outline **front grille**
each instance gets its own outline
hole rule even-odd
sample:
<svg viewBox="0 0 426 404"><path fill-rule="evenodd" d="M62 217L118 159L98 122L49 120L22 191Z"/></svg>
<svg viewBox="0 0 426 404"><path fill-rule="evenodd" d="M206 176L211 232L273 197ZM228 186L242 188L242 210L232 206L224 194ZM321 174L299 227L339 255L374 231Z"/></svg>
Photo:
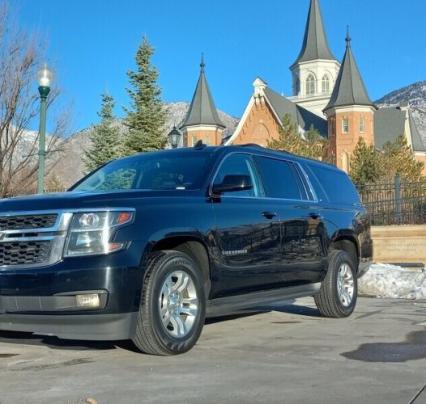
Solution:
<svg viewBox="0 0 426 404"><path fill-rule="evenodd" d="M49 260L51 245L50 241L24 241L20 242L6 242L0 243L0 266L21 265L41 264L46 262Z"/></svg>
<svg viewBox="0 0 426 404"><path fill-rule="evenodd" d="M0 231L7 230L20 230L48 228L54 226L57 218L57 214L41 214L37 215L31 215L9 216L4 216L0 217Z"/></svg>

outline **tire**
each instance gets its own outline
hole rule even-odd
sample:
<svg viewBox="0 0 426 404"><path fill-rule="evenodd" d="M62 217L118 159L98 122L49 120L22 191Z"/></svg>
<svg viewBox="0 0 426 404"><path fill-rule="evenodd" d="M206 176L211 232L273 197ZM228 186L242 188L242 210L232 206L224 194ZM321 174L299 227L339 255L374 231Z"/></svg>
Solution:
<svg viewBox="0 0 426 404"><path fill-rule="evenodd" d="M338 250L332 250L329 254L329 265L327 275L322 283L320 291L314 298L316 304L322 316L334 318L342 318L350 316L355 309L357 298L357 275L354 262L350 255L344 251ZM346 279L345 282L344 293L339 286L339 278L342 279L342 277ZM350 299L351 294L350 291L352 283L352 298Z"/></svg>
<svg viewBox="0 0 426 404"><path fill-rule="evenodd" d="M202 273L193 260L186 254L176 251L160 251L152 254L147 262L145 279L142 290L135 335L132 341L141 352L154 355L173 355L185 353L195 345L201 333L205 319L206 300L203 287L204 281ZM186 289L179 291L186 281L185 275L188 279Z"/></svg>

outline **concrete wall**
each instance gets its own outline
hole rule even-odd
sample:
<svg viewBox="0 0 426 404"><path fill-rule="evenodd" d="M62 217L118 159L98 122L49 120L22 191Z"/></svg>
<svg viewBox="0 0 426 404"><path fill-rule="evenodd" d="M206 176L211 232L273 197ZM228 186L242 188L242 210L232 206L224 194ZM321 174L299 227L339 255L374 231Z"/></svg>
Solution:
<svg viewBox="0 0 426 404"><path fill-rule="evenodd" d="M410 263L421 262L426 264L426 225L404 225L400 226L372 226L372 234L374 249L374 256L373 258L375 262L392 263Z"/></svg>

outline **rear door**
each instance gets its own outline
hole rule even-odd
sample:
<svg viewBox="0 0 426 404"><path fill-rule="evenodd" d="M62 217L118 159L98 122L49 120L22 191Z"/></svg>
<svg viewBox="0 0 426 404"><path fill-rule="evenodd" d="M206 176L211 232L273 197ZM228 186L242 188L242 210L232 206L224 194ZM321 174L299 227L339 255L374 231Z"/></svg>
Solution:
<svg viewBox="0 0 426 404"><path fill-rule="evenodd" d="M293 284L308 282L315 282L321 279L326 264L324 243L325 233L323 219L316 200L309 189L308 184L304 178L302 169L296 163L282 159L260 156L256 156L255 160L263 185L265 197L269 202L273 201L277 209L277 213L280 218L282 241L280 255L281 264L280 266L281 282Z"/></svg>
<svg viewBox="0 0 426 404"><path fill-rule="evenodd" d="M226 175L246 175L250 176L253 186L251 190L223 193L220 198L213 199L213 210L215 215L216 225L214 233L215 240L218 251L216 276L213 280L213 294L217 297L221 295L239 293L256 289L275 283L280 272L281 261L280 257L281 245L280 221L275 201L268 201L263 198L258 176L254 163L250 154L242 153L232 153L224 158L214 179L212 184L220 184Z"/></svg>

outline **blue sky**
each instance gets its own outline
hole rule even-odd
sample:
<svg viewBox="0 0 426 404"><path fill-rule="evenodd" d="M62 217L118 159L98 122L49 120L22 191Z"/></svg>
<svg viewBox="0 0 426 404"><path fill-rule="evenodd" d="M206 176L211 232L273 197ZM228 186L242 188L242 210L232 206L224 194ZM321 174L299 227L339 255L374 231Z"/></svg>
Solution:
<svg viewBox="0 0 426 404"><path fill-rule="evenodd" d="M252 91L252 83L256 76L262 77L274 89L287 95L291 94L291 76L288 68L294 61L300 50L310 0L179 0L10 0L22 28L40 33L47 41L46 60L55 67L56 79L63 91L62 103L73 106L72 130L80 130L97 121L101 93L107 89L116 99L116 115L123 115L122 107L128 104L126 71L134 67L134 56L143 35L147 35L156 50L153 61L160 72L160 83L165 101L190 101L198 76L200 53L204 52L207 66L206 73L217 107L235 116L241 116ZM346 25L350 24L353 49L371 97L375 100L390 91L419 80L426 80L426 20L426 0L409 0L404 3L392 0L321 0L322 13L331 48L339 61L344 53Z"/></svg>

